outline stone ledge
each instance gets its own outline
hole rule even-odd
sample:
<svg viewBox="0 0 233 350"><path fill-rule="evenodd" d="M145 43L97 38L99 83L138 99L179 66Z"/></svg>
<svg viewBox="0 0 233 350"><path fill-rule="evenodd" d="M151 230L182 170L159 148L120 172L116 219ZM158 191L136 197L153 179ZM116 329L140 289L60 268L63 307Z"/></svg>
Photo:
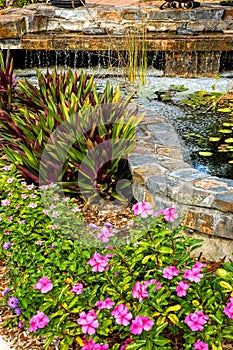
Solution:
<svg viewBox="0 0 233 350"><path fill-rule="evenodd" d="M26 25L25 18L20 16L13 15L8 17L9 16L0 15L0 38L4 39L21 38L23 34L27 33L26 32Z"/></svg>
<svg viewBox="0 0 233 350"><path fill-rule="evenodd" d="M228 255L233 249L233 180L215 177L204 173L192 168L188 163L184 162L182 155L183 153L178 136L171 124L163 118L160 118L159 114L147 110L145 119L138 129L136 136L137 140L135 149L129 158L129 164L133 177L133 189L134 197L139 201L150 201L156 208L160 209L172 205L179 209L182 219L182 224L186 225L188 229L200 234L218 238L218 243L220 238L228 240ZM161 149L167 150L163 152L157 152ZM211 249L216 249L210 246L210 252L212 255ZM218 252L222 251L219 247Z"/></svg>

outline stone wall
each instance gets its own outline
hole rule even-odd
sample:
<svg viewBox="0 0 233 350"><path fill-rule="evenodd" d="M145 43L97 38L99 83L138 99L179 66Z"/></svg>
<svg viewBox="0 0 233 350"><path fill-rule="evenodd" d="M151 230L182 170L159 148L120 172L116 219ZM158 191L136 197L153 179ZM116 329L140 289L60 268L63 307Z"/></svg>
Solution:
<svg viewBox="0 0 233 350"><path fill-rule="evenodd" d="M176 10L168 9L161 11L158 6L147 5L141 6L106 6L90 5L73 9L54 8L51 4L32 4L23 8L15 8L11 7L4 9L0 12L0 49L46 50L83 50L87 51L116 50L129 50L129 35L126 41L126 36L129 31L133 32L139 43L143 43L149 51L165 51L165 66L164 71L166 76L214 76L219 73L221 51L233 51L233 11L231 7L226 7L211 4L190 10ZM198 69L192 69L193 62L198 62ZM206 68L206 60L213 63L208 65L208 72ZM141 35L141 28L145 29L146 35Z"/></svg>
<svg viewBox="0 0 233 350"><path fill-rule="evenodd" d="M138 129L136 147L129 159L130 168L133 175L133 186L135 198L139 201L149 201L160 210L171 205L175 206L179 211L182 217L182 222L187 228L186 232L195 236L204 239L204 244L201 250L207 259L216 260L225 256L232 257L233 247L233 180L211 176L207 174L194 169L187 163L183 159L183 151L179 138L174 129L168 121L154 112L147 111L145 119ZM199 254L200 250L195 253Z"/></svg>
<svg viewBox="0 0 233 350"><path fill-rule="evenodd" d="M145 27L148 32L174 32L177 30L187 30L191 33L212 32L220 32L233 29L233 13L230 7L225 8L217 5L208 7L204 6L195 9L182 11L166 10L161 11L158 6L133 6L129 7L99 6L88 5L85 7L80 7L73 9L63 9L54 7L49 4L34 4L21 8L14 8L10 7L0 12L0 21L1 27L5 30L0 32L0 38L9 38L7 30L11 31L11 23L16 22L18 27L10 37L19 38L24 34L28 33L51 32L81 32L85 33L87 29L92 29L94 34L100 34L107 33L115 35L123 35L128 28L140 28Z"/></svg>

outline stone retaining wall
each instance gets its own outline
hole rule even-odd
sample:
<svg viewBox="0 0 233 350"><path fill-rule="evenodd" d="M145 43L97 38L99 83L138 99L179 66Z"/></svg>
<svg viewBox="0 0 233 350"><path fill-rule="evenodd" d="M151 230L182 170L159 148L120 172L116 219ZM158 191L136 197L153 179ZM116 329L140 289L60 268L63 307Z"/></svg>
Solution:
<svg viewBox="0 0 233 350"><path fill-rule="evenodd" d="M219 72L222 51L233 51L233 11L231 7L225 7L214 4L205 5L191 10L176 10L168 9L161 11L158 6L147 5L141 6L111 6L107 5L101 6L88 4L87 6L73 9L54 8L51 4L32 4L23 8L15 8L11 7L4 9L0 12L0 49L46 50L74 50L83 51L128 50L130 37L126 38L127 33L132 30L137 41L147 47L147 51L165 51L165 63L164 72L165 76L181 76L185 77L202 76L216 76ZM146 36L141 35L141 28L145 28ZM192 67L198 61L198 67ZM212 63L206 65L207 61Z"/></svg>
<svg viewBox="0 0 233 350"><path fill-rule="evenodd" d="M9 38L21 38L22 34L46 32L81 32L85 33L87 29L92 29L93 34L99 34L108 33L114 35L121 35L125 33L125 30L145 27L148 32L174 32L179 29L193 31L197 33L206 32L220 32L233 29L233 10L229 7L224 7L216 5L206 6L190 10L165 10L161 11L158 6L138 6L124 7L86 5L86 7L80 7L73 9L64 9L51 6L51 4L34 4L21 8L9 8L5 9L0 12L0 38L4 39ZM11 28L14 21L15 25Z"/></svg>
<svg viewBox="0 0 233 350"><path fill-rule="evenodd" d="M129 158L130 169L133 175L133 189L135 198L139 201L150 201L157 209L163 209L171 205L175 206L180 212L183 218L181 223L187 226L187 232L205 240L201 250L207 259L217 260L225 256L232 257L233 247L233 180L215 177L196 170L183 160L183 150L178 136L174 129L169 122L158 114L157 115L153 112L147 111L145 119L138 129L136 147L133 154Z"/></svg>

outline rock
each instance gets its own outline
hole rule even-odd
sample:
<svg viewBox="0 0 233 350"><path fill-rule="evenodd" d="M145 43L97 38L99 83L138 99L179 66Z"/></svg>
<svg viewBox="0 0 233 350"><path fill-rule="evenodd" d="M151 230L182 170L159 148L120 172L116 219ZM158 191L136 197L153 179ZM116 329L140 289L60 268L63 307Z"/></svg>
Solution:
<svg viewBox="0 0 233 350"><path fill-rule="evenodd" d="M107 32L104 28L98 27L87 27L89 28L85 28L83 31L83 34L92 35L102 35L107 34Z"/></svg>

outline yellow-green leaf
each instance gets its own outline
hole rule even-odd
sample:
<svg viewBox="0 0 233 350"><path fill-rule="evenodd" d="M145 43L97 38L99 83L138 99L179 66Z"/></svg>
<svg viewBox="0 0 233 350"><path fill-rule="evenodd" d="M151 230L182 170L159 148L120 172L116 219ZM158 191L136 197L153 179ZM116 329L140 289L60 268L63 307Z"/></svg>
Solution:
<svg viewBox="0 0 233 350"><path fill-rule="evenodd" d="M179 323L179 320L176 314L169 314L168 317L172 323L176 325L177 324Z"/></svg>
<svg viewBox="0 0 233 350"><path fill-rule="evenodd" d="M209 137L209 141L214 142L216 142L220 140L220 138L218 137Z"/></svg>
<svg viewBox="0 0 233 350"><path fill-rule="evenodd" d="M233 289L233 287L228 283L224 281L220 281L220 286L224 288L225 288L224 292L231 292Z"/></svg>
<svg viewBox="0 0 233 350"><path fill-rule="evenodd" d="M181 309L181 305L180 304L176 304L176 305L168 307L166 311L166 313L178 311Z"/></svg>

